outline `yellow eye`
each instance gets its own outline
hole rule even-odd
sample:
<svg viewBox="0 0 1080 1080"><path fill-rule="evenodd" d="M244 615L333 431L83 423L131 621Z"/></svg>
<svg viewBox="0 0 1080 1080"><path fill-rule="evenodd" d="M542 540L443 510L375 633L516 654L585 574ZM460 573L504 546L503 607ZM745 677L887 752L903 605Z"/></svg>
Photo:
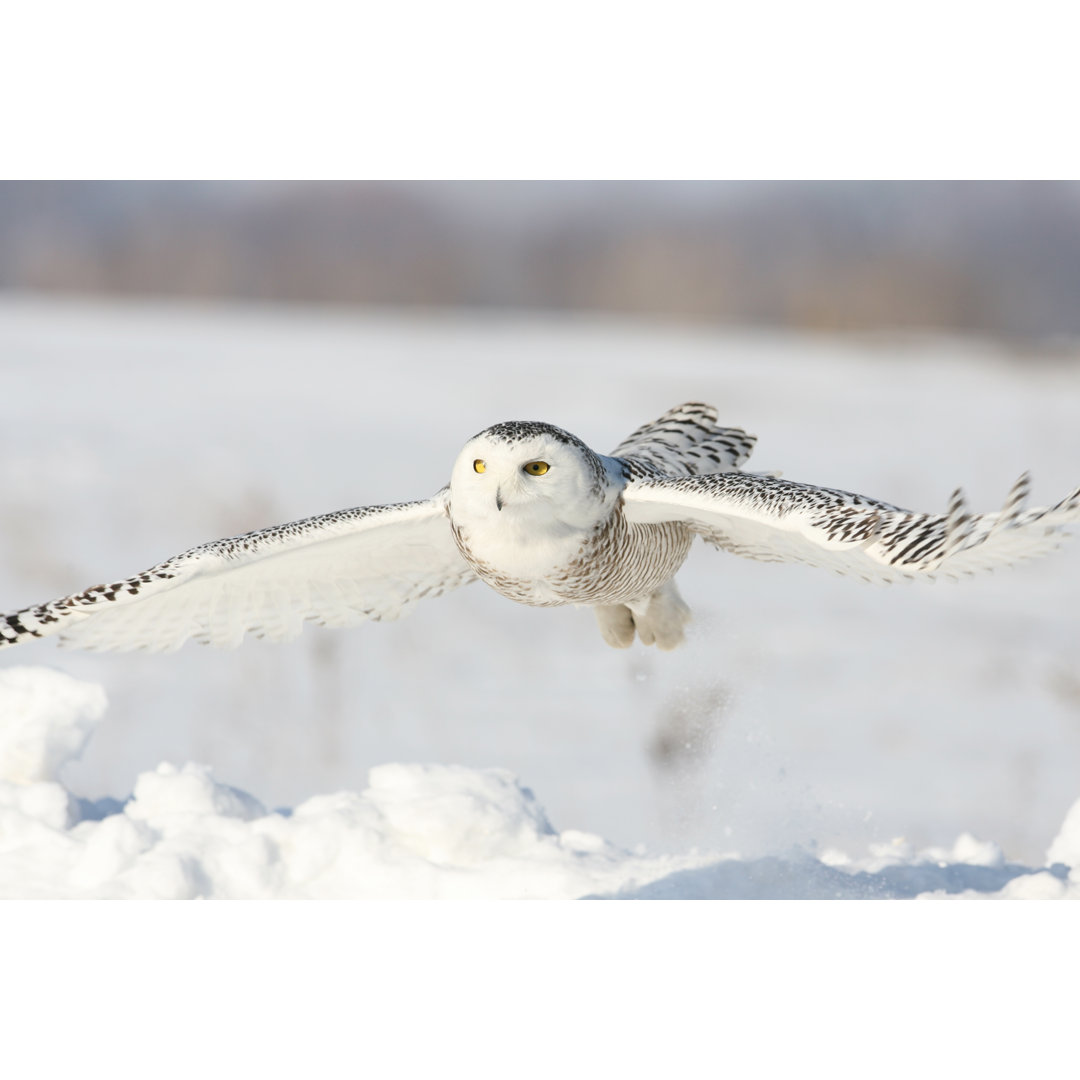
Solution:
<svg viewBox="0 0 1080 1080"><path fill-rule="evenodd" d="M541 461L534 461L528 463L524 466L524 470L530 475L539 476L545 474L549 469L548 463Z"/></svg>
<svg viewBox="0 0 1080 1080"><path fill-rule="evenodd" d="M484 473L486 470L486 463L480 459L476 459L473 463L473 468L476 473Z"/></svg>

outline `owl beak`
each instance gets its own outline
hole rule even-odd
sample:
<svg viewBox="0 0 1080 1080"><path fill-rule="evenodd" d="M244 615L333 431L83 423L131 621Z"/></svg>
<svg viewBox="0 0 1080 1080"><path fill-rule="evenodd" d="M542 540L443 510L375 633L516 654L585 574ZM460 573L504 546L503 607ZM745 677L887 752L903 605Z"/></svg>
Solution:
<svg viewBox="0 0 1080 1080"><path fill-rule="evenodd" d="M498 511L501 511L503 507L503 502L501 494L501 489L497 489L495 500L496 507Z"/></svg>

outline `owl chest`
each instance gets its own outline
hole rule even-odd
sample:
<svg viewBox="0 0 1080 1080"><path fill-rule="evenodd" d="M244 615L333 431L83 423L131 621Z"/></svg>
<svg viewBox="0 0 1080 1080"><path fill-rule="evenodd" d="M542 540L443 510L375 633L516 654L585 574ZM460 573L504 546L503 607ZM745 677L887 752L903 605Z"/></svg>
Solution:
<svg viewBox="0 0 1080 1080"><path fill-rule="evenodd" d="M459 550L483 581L507 598L533 606L619 603L646 595L669 579L683 562L690 545L690 534L678 526L628 526L619 512L606 521L577 535L555 538L535 535L526 541L457 524L452 529Z"/></svg>
<svg viewBox="0 0 1080 1080"><path fill-rule="evenodd" d="M539 530L517 529L510 522L484 523L455 523L451 526L455 542L462 555L482 580L508 598L531 605L545 606L567 603L554 585L561 580L565 568L577 562L588 545L588 535L552 537Z"/></svg>

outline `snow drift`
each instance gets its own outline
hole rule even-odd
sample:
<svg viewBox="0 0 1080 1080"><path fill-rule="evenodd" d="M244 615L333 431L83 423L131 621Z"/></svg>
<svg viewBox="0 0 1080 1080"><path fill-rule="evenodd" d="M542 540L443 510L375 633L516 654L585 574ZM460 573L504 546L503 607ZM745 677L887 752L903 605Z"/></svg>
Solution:
<svg viewBox="0 0 1080 1080"><path fill-rule="evenodd" d="M206 766L162 764L136 778L130 798L87 801L74 796L59 777L84 748L106 709L103 689L48 668L15 667L0 672L0 896L7 898L270 898L895 898L925 896L1044 898L1080 897L1080 860L1080 800L1050 846L1047 867L1033 868L1007 863L998 845L962 835L951 849L912 850L901 842L880 846L859 859L835 850L744 860L733 854L699 853L650 855L628 852L590 833L555 828L532 793L507 770L424 764L387 764L371 769L368 789L313 796L291 810L268 810L256 797L223 783Z"/></svg>

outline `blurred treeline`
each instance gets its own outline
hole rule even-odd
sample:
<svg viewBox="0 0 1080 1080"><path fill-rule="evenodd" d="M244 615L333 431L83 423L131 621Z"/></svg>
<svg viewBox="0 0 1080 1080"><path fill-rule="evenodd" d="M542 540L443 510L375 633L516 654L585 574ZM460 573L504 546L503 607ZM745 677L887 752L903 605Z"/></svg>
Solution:
<svg viewBox="0 0 1080 1080"><path fill-rule="evenodd" d="M570 182L288 183L0 182L0 288L312 302L602 311L825 331L936 330L994 336L1028 343L1080 337L1080 185L1069 182L784 183Z"/></svg>

